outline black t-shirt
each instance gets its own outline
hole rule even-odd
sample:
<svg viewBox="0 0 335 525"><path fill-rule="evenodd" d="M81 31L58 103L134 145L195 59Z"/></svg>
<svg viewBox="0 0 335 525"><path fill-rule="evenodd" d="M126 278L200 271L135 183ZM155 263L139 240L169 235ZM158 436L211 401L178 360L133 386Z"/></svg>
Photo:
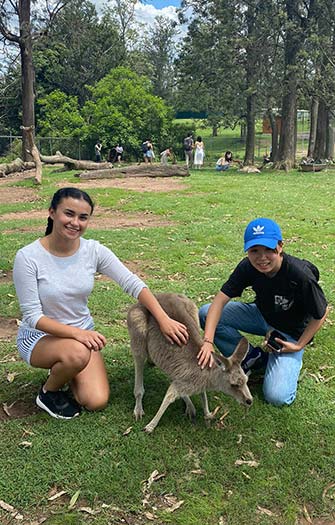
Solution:
<svg viewBox="0 0 335 525"><path fill-rule="evenodd" d="M274 277L268 277L254 268L248 258L243 259L235 269L227 281L222 286L221 291L232 298L241 296L244 289L251 286L256 295L255 302L266 321L273 327L298 339L311 319L321 319L326 311L327 302L323 292L317 281L319 276L318 270L311 262L283 253L283 261L280 269Z"/></svg>

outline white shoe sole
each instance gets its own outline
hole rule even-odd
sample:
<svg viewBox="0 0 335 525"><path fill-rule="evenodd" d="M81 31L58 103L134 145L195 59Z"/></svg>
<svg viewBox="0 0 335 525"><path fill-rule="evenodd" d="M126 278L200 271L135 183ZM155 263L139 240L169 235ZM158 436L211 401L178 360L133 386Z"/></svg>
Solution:
<svg viewBox="0 0 335 525"><path fill-rule="evenodd" d="M73 418L78 416L81 414L79 412L74 415L75 416L68 417L53 413L49 408L45 405L44 404L39 397L39 395L37 395L36 399L36 403L38 407L45 411L52 417L57 418L55 419L69 420L73 419Z"/></svg>

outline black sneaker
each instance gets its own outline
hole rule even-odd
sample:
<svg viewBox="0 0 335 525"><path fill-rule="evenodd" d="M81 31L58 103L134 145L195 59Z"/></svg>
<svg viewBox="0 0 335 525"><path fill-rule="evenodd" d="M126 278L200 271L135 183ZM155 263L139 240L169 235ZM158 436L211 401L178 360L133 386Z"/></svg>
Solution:
<svg viewBox="0 0 335 525"><path fill-rule="evenodd" d="M247 355L243 361L242 360L241 366L244 372L248 375L253 371L260 370L263 368L265 368L268 360L268 353L264 352L260 347L251 347Z"/></svg>
<svg viewBox="0 0 335 525"><path fill-rule="evenodd" d="M54 418L67 420L77 416L80 414L80 406L75 402L70 400L66 393L62 391L50 391L44 392L42 386L40 391L36 398L36 404Z"/></svg>

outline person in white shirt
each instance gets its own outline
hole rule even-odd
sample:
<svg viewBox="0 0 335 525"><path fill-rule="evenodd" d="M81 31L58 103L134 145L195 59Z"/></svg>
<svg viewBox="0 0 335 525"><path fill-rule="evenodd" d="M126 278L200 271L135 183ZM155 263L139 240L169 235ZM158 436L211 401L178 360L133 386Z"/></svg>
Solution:
<svg viewBox="0 0 335 525"><path fill-rule="evenodd" d="M13 278L22 314L22 322L19 328L17 342L20 355L30 366L51 370L36 399L37 405L55 418L66 419L79 415L81 406L91 410L101 409L107 405L109 397L109 385L105 365L101 352L107 341L103 334L95 330L93 320L88 307L88 299L94 285L94 274L99 272L108 276L121 286L126 293L138 299L155 317L162 332L169 341L182 345L187 342L188 336L186 327L166 314L144 282L124 266L112 251L97 241L81 238L87 228L94 206L88 194L76 188L69 187L58 190L52 198L45 236L20 249L15 256ZM68 383L72 392L74 400L61 388Z"/></svg>

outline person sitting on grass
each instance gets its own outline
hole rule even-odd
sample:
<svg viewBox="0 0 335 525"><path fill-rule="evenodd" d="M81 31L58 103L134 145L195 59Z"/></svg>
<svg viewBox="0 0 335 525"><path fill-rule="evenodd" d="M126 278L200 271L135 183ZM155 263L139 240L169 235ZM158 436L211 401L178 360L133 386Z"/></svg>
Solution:
<svg viewBox="0 0 335 525"><path fill-rule="evenodd" d="M88 307L88 298L93 289L95 272L100 272L115 281L128 294L139 300L155 317L164 336L170 341L182 345L187 342L188 336L186 326L168 317L144 282L124 266L112 251L95 240L82 238L88 226L94 207L88 194L76 188L69 187L58 190L54 195L50 204L48 222L45 236L20 249L16 254L13 274L14 282L23 318L18 331L17 342L20 355L31 366L50 370L49 376L42 386L36 398L37 405L55 418L70 419L78 415L82 406L90 410L102 409L107 405L109 394L109 385L105 366L101 351L106 345L106 337L94 329L94 323ZM67 384L71 387L73 398L61 389Z"/></svg>
<svg viewBox="0 0 335 525"><path fill-rule="evenodd" d="M203 368L213 363L213 343L225 357L231 355L242 336L240 331L259 336L265 336L265 351L259 347L250 345L248 353L241 366L246 373L265 367L263 390L265 400L276 406L289 405L295 400L299 375L302 365L304 349L324 323L328 311L326 298L318 283L319 271L311 262L284 253L280 227L273 220L266 218L258 218L249 223L244 234L244 249L248 255L238 265L215 297L212 304L207 304L201 307L199 313L201 326L205 329L204 343L198 355L199 365ZM255 301L251 303L235 302L230 299L240 296L245 288L251 286L256 295ZM274 334L274 342L268 332L275 330L281 333Z"/></svg>
<svg viewBox="0 0 335 525"><path fill-rule="evenodd" d="M226 151L224 156L220 157L216 163L216 171L224 171L228 170L232 163L235 162L239 163L239 161L235 161L233 158L232 153L231 151Z"/></svg>

